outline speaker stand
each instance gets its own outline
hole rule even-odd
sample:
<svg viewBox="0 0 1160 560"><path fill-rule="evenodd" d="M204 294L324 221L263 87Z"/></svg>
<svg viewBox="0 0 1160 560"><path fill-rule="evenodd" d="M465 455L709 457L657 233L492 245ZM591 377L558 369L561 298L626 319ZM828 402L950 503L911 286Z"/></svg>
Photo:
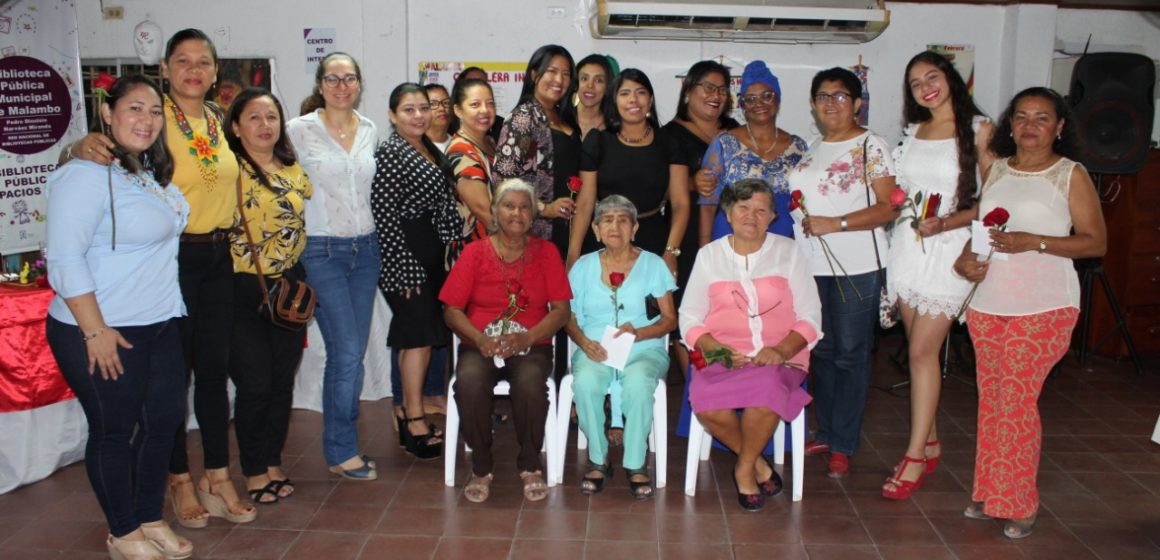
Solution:
<svg viewBox="0 0 1160 560"><path fill-rule="evenodd" d="M1116 320L1115 326L1101 337L1090 350L1099 350L1112 334L1119 332L1122 336L1137 375L1142 375L1143 369L1124 315L1113 292L1102 265L1102 260L1097 258L1091 259L1080 259L1076 262L1083 272L1081 279L1081 299L1082 303L1080 329L1079 333L1080 341L1077 358L1080 365L1085 364L1088 353L1088 332L1090 327L1092 300L1092 291L1094 280L1098 278L1102 287L1110 308Z"/></svg>

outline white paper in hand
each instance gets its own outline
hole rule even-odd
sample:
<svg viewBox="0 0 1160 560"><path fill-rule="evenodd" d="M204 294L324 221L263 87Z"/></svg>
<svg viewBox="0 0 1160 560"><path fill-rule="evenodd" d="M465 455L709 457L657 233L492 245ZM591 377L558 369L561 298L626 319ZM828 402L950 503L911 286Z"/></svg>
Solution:
<svg viewBox="0 0 1160 560"><path fill-rule="evenodd" d="M617 370L623 370L627 363L629 355L636 337L633 333L626 332L617 337L614 336L618 330L615 326L606 326L600 343L607 353L607 358L601 363Z"/></svg>
<svg viewBox="0 0 1160 560"><path fill-rule="evenodd" d="M991 240L988 228L979 220L973 220L971 224L971 251L981 257L979 260L983 260L990 253L992 248L990 244ZM995 260L1008 260L1009 254L996 251L990 257Z"/></svg>
<svg viewBox="0 0 1160 560"><path fill-rule="evenodd" d="M821 247L816 237L806 237L802 224L805 216L801 209L797 208L790 212L793 221L792 228L794 235L799 247L804 255L809 258L821 253Z"/></svg>

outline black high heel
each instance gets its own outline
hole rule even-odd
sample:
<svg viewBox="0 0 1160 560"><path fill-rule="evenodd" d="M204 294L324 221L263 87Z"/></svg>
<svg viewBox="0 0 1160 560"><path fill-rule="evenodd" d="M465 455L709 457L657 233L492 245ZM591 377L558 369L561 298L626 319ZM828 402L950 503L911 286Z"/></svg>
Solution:
<svg viewBox="0 0 1160 560"><path fill-rule="evenodd" d="M404 417L395 416L397 432L399 437L399 447L406 447L404 433L406 430L406 425L409 421L416 420L420 420L425 418L425 415L418 418L408 419L405 416L405 410L404 413ZM436 425L432 423L428 423L428 433L440 438L444 435L442 431L438 429ZM365 461L370 462L370 460L364 457Z"/></svg>
<svg viewBox="0 0 1160 560"><path fill-rule="evenodd" d="M442 437L436 433L432 426L428 426L428 434L418 435L411 434L406 425L412 422L421 422L425 420L425 415L421 415L417 417L405 417L402 421L404 424L400 431L400 435L403 440L406 451L414 455L419 459L424 460L432 459L440 457L442 453L442 440L432 444L431 439L439 439ZM408 414L404 407L404 415Z"/></svg>

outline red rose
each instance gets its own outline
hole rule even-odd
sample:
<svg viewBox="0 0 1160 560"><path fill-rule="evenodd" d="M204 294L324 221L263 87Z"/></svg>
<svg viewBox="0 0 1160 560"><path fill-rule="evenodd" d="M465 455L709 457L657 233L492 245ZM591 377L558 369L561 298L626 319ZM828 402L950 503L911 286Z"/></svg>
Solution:
<svg viewBox="0 0 1160 560"><path fill-rule="evenodd" d="M530 298L526 294L522 294L517 296L516 305L521 309L526 309L530 302Z"/></svg>
<svg viewBox="0 0 1160 560"><path fill-rule="evenodd" d="M695 368L699 370L704 369L707 365L702 352L698 349L695 349L689 352L689 359L692 364Z"/></svg>
<svg viewBox="0 0 1160 560"><path fill-rule="evenodd" d="M938 215L939 208L941 204L941 194L937 193L933 193L928 196L925 214L922 219L926 219L939 216Z"/></svg>
<svg viewBox="0 0 1160 560"><path fill-rule="evenodd" d="M520 282L513 280L508 285L508 294L519 294L522 290L522 285Z"/></svg>
<svg viewBox="0 0 1160 560"><path fill-rule="evenodd" d="M37 286L42 288L49 287L48 279L46 275L42 275L35 278L35 283Z"/></svg>
<svg viewBox="0 0 1160 560"><path fill-rule="evenodd" d="M616 288L620 287L623 283L625 279L625 274L618 272L612 272L609 276L609 281L612 287Z"/></svg>
<svg viewBox="0 0 1160 560"><path fill-rule="evenodd" d="M903 206L907 202L908 197L905 191L899 187L895 187L890 196L890 204L896 208Z"/></svg>
<svg viewBox="0 0 1160 560"><path fill-rule="evenodd" d="M791 200L800 203L804 196L801 190L795 190L791 192Z"/></svg>
<svg viewBox="0 0 1160 560"><path fill-rule="evenodd" d="M108 95L110 90L117 80L116 78L103 72L94 79L92 86L94 91L99 90L105 95Z"/></svg>
<svg viewBox="0 0 1160 560"><path fill-rule="evenodd" d="M791 200L788 207L790 211L796 210L802 207L798 200L792 200L791 198Z"/></svg>
<svg viewBox="0 0 1160 560"><path fill-rule="evenodd" d="M1004 226L1009 220L1010 216L1008 211L1001 207L996 207L985 216L983 221L983 225L988 228Z"/></svg>
<svg viewBox="0 0 1160 560"><path fill-rule="evenodd" d="M582 187L582 180L577 176L571 176L568 180L567 186L570 191L577 194L581 191Z"/></svg>

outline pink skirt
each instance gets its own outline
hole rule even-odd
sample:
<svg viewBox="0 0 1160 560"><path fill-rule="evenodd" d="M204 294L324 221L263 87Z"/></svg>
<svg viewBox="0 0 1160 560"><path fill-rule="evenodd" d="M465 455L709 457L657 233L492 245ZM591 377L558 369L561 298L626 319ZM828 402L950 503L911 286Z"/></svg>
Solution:
<svg viewBox="0 0 1160 560"><path fill-rule="evenodd" d="M759 407L770 409L788 422L797 417L812 398L801 386L806 377L806 371L788 366L759 366L749 365L736 369L727 369L723 364L714 363L702 370L694 369L689 391L691 408L698 413L707 411Z"/></svg>

